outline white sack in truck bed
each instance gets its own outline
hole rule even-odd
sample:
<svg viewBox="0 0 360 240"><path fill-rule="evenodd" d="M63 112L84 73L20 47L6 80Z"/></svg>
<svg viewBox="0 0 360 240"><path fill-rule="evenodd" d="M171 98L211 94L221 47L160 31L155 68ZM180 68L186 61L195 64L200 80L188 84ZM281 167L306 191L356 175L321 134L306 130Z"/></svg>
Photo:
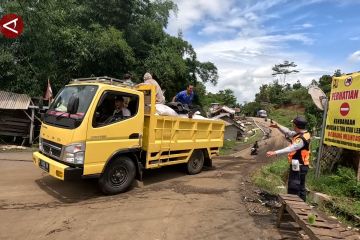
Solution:
<svg viewBox="0 0 360 240"><path fill-rule="evenodd" d="M156 113L162 116L178 116L178 114L171 108L170 107L163 104L156 104Z"/></svg>

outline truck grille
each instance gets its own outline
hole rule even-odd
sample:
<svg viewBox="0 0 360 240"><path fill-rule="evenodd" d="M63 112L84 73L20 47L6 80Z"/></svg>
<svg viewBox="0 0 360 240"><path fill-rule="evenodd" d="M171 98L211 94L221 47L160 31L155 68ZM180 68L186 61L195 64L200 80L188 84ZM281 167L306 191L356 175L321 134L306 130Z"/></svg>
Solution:
<svg viewBox="0 0 360 240"><path fill-rule="evenodd" d="M42 145L43 153L48 156L56 159L59 160L61 159L62 145L43 139L42 141Z"/></svg>

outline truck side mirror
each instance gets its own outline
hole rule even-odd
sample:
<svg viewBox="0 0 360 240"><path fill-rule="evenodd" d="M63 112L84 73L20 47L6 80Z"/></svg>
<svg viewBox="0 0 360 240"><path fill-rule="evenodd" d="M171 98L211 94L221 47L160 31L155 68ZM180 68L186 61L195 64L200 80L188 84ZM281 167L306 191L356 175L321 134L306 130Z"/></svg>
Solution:
<svg viewBox="0 0 360 240"><path fill-rule="evenodd" d="M70 114L76 114L78 110L79 104L79 97L75 95L72 95L69 99L67 106L67 112Z"/></svg>

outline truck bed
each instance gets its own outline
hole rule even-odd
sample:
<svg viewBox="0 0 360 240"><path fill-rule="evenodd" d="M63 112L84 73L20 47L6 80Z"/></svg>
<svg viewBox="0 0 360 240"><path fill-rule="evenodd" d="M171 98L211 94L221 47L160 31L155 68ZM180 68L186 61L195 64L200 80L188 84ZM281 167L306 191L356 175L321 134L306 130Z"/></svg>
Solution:
<svg viewBox="0 0 360 240"><path fill-rule="evenodd" d="M225 126L224 121L220 120L200 119L192 119L173 116L162 116L156 115L155 102L155 90L154 86L141 86L137 89L144 92L144 127L142 141L142 150L146 152L146 161L145 168L155 168L167 165L182 163L186 163L189 159L194 150L202 149L206 158L210 158L219 154L219 148L223 146L224 130Z"/></svg>
<svg viewBox="0 0 360 240"><path fill-rule="evenodd" d="M147 168L158 167L164 165L168 165L183 162L187 162L193 150L198 149L204 149L207 153L209 158L218 154L219 148L223 146L224 122L220 121L201 119L190 119L178 117L153 115L151 116L146 116L144 124L143 148L147 153Z"/></svg>

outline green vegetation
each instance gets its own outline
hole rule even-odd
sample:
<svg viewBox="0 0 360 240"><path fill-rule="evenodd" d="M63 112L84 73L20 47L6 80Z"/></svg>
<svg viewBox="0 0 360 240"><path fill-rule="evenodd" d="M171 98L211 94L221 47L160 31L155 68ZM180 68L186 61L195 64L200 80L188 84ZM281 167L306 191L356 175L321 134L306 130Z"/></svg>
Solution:
<svg viewBox="0 0 360 240"><path fill-rule="evenodd" d="M284 188L287 177L287 176L289 165L286 157L282 157L275 161L263 167L256 172L255 173L252 178L253 182L259 187L273 194L285 193L286 189Z"/></svg>
<svg viewBox="0 0 360 240"><path fill-rule="evenodd" d="M217 93L210 93L210 92L205 95L203 99L199 100L202 101L202 105L205 107L209 107L211 104L212 103L219 103L225 105L229 107L238 107L241 105L237 104L237 100L234 94L233 90L227 89L223 90L221 90Z"/></svg>
<svg viewBox="0 0 360 240"><path fill-rule="evenodd" d="M334 205L329 207L343 213L360 215L360 183L357 182L355 173L353 169L344 167L340 167L336 173L330 174L322 174L317 180L315 177L314 171L310 171L307 177L307 184L308 188L314 191L321 192L329 195L334 197Z"/></svg>
<svg viewBox="0 0 360 240"><path fill-rule="evenodd" d="M301 115L301 112L293 110L285 109L276 109L269 114L269 118L276 120L276 122L277 122L282 125L290 128L292 125L291 120L293 120L295 116L299 115L297 114Z"/></svg>
<svg viewBox="0 0 360 240"><path fill-rule="evenodd" d="M291 119L300 114L305 116L308 121L308 129L313 131L313 128L319 128L322 122L322 112L318 110L308 93L307 86L303 86L299 80L293 84L286 83L286 79L289 74L293 74L299 72L293 68L297 66L294 62L284 61L284 63L273 66L273 76L279 78L275 80L270 84L264 84L260 86L259 91L255 96L255 101L246 103L241 106L242 113L249 116L255 116L258 110L263 109L267 111L268 115L281 123L285 123L285 125L289 126L287 119ZM328 75L323 75L318 81L314 80L312 81L311 85L315 85L322 89L328 96L330 94L332 77ZM341 74L340 70L336 70L334 74L335 76ZM283 112L279 109L288 109ZM290 109L299 109L298 111L294 110L287 110ZM288 118L283 119L289 114ZM280 80L282 84L279 83Z"/></svg>
<svg viewBox="0 0 360 240"><path fill-rule="evenodd" d="M220 150L219 154L221 155L225 155L229 154L232 149L234 148L237 143L235 140L224 140L224 144L222 148Z"/></svg>
<svg viewBox="0 0 360 240"><path fill-rule="evenodd" d="M327 203L321 206L322 209L343 219L348 221L352 224L356 224L356 222L351 220L351 216L355 215L360 216L360 183L357 182L354 170L350 168L341 167L335 174L322 174L317 180L315 177L315 169L311 168L308 173L306 182L307 188L313 191L325 193L333 198L332 203ZM280 186L285 186L289 166L286 157L281 157L275 161L264 166L255 173L252 178L253 182L260 188L274 194L283 193L287 190L279 187Z"/></svg>
<svg viewBox="0 0 360 240"><path fill-rule="evenodd" d="M195 85L198 96L198 104L207 104L215 101L233 105L237 104L232 90L225 89L217 95L207 93L204 83L210 83L216 86L218 79L218 72L216 66L210 62L200 62L191 44L184 40L181 33L176 37L172 36L165 32L170 13L177 11L177 6L170 0L128 0L103 2L96 0L83 1L79 0L43 0L41 1L5 1L1 6L1 14L16 13L22 16L25 24L24 31L21 37L17 39L0 38L0 68L1 90L24 93L34 97L43 95L46 88L47 80L50 79L55 95L71 78L97 76L109 76L120 78L126 73L130 73L136 83L143 82L142 77L145 72L150 72L165 91L167 101L171 99L179 90L184 90L189 83Z"/></svg>

